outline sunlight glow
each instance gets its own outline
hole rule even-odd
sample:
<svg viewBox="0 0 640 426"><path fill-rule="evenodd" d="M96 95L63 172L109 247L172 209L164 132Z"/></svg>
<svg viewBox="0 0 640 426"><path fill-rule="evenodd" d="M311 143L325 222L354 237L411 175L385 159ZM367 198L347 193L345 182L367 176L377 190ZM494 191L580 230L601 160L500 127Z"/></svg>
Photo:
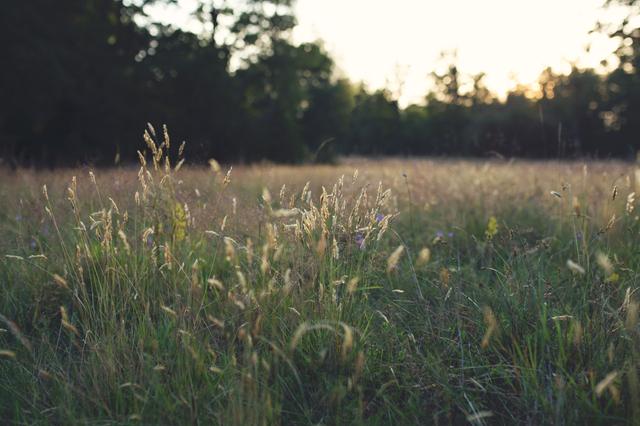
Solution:
<svg viewBox="0 0 640 426"><path fill-rule="evenodd" d="M601 34L590 34L602 14L602 0L311 0L298 0L296 10L299 23L293 34L296 42L321 40L336 61L339 73L355 82L363 82L371 89L387 87L400 99L401 106L422 102L430 84L429 73L443 66L440 53L456 51L459 69L465 73L485 73L487 87L501 97L518 84L533 86L543 69L550 66L557 72L568 72L572 64L604 70L599 62L611 56L617 42ZM194 0L179 0L177 4L153 9L154 19L198 32L204 29L188 15L198 3Z"/></svg>
<svg viewBox="0 0 640 426"><path fill-rule="evenodd" d="M459 68L464 72L473 73L485 72L487 85L500 96L518 83L533 84L543 69L551 65L556 71L568 71L571 62L583 66L598 67L601 60L609 56L616 43L602 35L589 35L601 13L602 0L364 0L299 0L297 7L299 23L295 36L297 40L311 40L322 39L345 75L355 81L364 81L371 88L389 87L400 96L402 105L422 100L429 84L427 75L440 65L438 60L442 51L457 50ZM586 54L585 47L591 43L591 51Z"/></svg>

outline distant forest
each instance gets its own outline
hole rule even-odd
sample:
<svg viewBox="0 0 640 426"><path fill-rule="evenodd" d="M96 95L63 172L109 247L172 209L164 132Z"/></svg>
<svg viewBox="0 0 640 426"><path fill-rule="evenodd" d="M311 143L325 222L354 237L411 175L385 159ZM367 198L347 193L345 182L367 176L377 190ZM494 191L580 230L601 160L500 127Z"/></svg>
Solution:
<svg viewBox="0 0 640 426"><path fill-rule="evenodd" d="M204 30L197 34L151 21L146 6L171 0L32 0L3 2L0 15L0 39L3 47L0 71L0 156L5 164L48 167L89 163L103 166L134 161L143 145L141 134L147 123L167 124L174 139L187 141L189 161L196 162L211 158L231 162L273 161L278 162L331 161L338 155L415 155L492 156L542 158L606 157L633 158L640 149L640 31L632 22L638 22L640 0L611 0L606 4L627 5L630 17L618 26L593 28L619 40L617 67L606 76L589 69L574 68L567 76L546 69L539 78L539 90L532 94L530 88L517 88L500 101L485 87L483 75L463 75L451 59L445 72L424 76L434 83L423 104L401 108L388 90L371 91L336 75L334 61L319 43L294 44L290 33L296 24L292 0L242 0L221 8L212 0L201 0L195 16Z"/></svg>

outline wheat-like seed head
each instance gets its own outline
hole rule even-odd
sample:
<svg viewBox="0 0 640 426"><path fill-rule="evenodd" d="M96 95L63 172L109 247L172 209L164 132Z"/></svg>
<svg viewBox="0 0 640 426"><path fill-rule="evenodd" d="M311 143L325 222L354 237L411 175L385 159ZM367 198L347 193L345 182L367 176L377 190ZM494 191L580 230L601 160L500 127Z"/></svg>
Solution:
<svg viewBox="0 0 640 426"><path fill-rule="evenodd" d="M231 175L233 167L230 167L225 175L224 179L223 180L223 187L225 187L229 185L231 181Z"/></svg>
<svg viewBox="0 0 640 426"><path fill-rule="evenodd" d="M67 282L64 278L59 275L54 273L52 276L53 279L56 284L62 288L69 290L69 286Z"/></svg>
<svg viewBox="0 0 640 426"><path fill-rule="evenodd" d="M77 336L79 336L79 332L75 326L69 321L68 315L64 306L60 306L61 322L62 327Z"/></svg>
<svg viewBox="0 0 640 426"><path fill-rule="evenodd" d="M635 192L631 192L627 197L627 201L626 203L625 210L629 215L633 213L635 206Z"/></svg>
<svg viewBox="0 0 640 426"><path fill-rule="evenodd" d="M600 251L595 254L597 255L596 256L597 263L609 276L613 271L613 266L608 256Z"/></svg>
<svg viewBox="0 0 640 426"><path fill-rule="evenodd" d="M349 294L353 294L356 290L360 279L359 277L355 277L351 279L350 279L347 285L347 293Z"/></svg>
<svg viewBox="0 0 640 426"><path fill-rule="evenodd" d="M425 247L419 252L416 263L417 266L422 266L426 265L429 261L431 257L431 253L430 249Z"/></svg>
<svg viewBox="0 0 640 426"><path fill-rule="evenodd" d="M0 350L0 358L9 358L14 359L16 358L16 354L14 351L8 350Z"/></svg>
<svg viewBox="0 0 640 426"><path fill-rule="evenodd" d="M215 174L216 174L220 173L221 169L221 168L218 162L214 159L209 159L208 163L212 172Z"/></svg>
<svg viewBox="0 0 640 426"><path fill-rule="evenodd" d="M595 388L595 392L598 397L600 397L604 391L610 387L618 376L618 372L617 371L613 371L606 375L604 379L603 379L597 384Z"/></svg>
<svg viewBox="0 0 640 426"><path fill-rule="evenodd" d="M343 362L349 354L353 346L353 331L351 327L343 323L341 323L344 331L344 335L342 345L341 354Z"/></svg>
<svg viewBox="0 0 640 426"><path fill-rule="evenodd" d="M483 310L483 315L485 324L487 328L483 337L481 344L482 349L486 349L490 342L491 338L495 333L498 327L498 323L494 313L490 307L486 306Z"/></svg>
<svg viewBox="0 0 640 426"><path fill-rule="evenodd" d="M578 274L585 274L585 269L580 265L570 259L568 259L566 263L567 266L571 272Z"/></svg>
<svg viewBox="0 0 640 426"><path fill-rule="evenodd" d="M262 274L266 274L270 269L269 256L269 245L270 244L266 243L263 246L262 253L260 271L261 269Z"/></svg>
<svg viewBox="0 0 640 426"><path fill-rule="evenodd" d="M402 255L404 251L404 246L400 244L389 257L387 260L387 272L391 272L395 270Z"/></svg>

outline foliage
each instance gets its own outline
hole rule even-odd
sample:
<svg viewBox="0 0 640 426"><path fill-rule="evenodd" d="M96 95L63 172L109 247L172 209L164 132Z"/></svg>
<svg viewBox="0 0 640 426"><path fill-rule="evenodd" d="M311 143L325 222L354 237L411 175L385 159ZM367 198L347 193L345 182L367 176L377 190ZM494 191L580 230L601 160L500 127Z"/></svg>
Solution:
<svg viewBox="0 0 640 426"><path fill-rule="evenodd" d="M339 77L333 61L320 42L295 44L291 36L296 24L293 0L251 0L229 3L210 0L195 1L194 20L202 30L197 33L152 21L148 7L172 2L168 0L125 1L117 0L59 1L32 1L5 4L0 21L0 34L5 42L5 62L11 65L0 70L3 101L0 107L0 157L14 165L56 166L83 163L110 165L116 160L130 163L136 160L137 129L142 121L169 123L177 135L190 141L192 161L203 163L211 157L227 162L254 162L266 159L279 162L334 161L337 155L438 155L523 157L540 158L609 157L632 158L638 150L640 83L638 72L640 33L636 25L638 12L636 1L611 1L606 4L626 6L629 16L622 23L602 24L597 29L620 41L616 67L608 74L575 67L566 76L547 68L540 76L537 87L515 89L499 100L486 87L483 74L465 75L457 65L456 55L443 55L440 69L428 76L432 83L423 103L401 108L387 89L372 91Z"/></svg>
<svg viewBox="0 0 640 426"><path fill-rule="evenodd" d="M212 162L210 171L174 163L165 154L175 149L166 132L145 131L147 153L138 172L129 169L2 172L0 190L0 416L6 424L390 424L471 423L522 424L635 423L640 405L638 378L640 343L636 194L640 169L621 162L561 163L392 160L326 167L253 166L222 170Z"/></svg>

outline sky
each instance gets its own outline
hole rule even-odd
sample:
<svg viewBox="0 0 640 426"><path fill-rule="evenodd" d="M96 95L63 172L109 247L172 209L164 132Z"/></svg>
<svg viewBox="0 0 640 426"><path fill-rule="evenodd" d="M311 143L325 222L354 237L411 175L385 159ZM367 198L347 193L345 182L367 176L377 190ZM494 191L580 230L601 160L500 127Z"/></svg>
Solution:
<svg viewBox="0 0 640 426"><path fill-rule="evenodd" d="M402 106L423 100L429 86L429 73L442 67L441 52L456 50L459 70L466 73L486 73L486 83L491 90L501 97L518 83L529 85L534 84L542 70L549 66L560 72L568 72L571 62L581 66L598 67L601 60L610 56L616 43L602 35L589 34L602 14L602 0L298 0L296 11L299 24L294 33L294 38L297 42L321 40L336 62L340 74L356 82L362 81L371 89L387 87L398 97ZM194 0L179 0L182 6L170 11L158 12L157 16L184 26L188 21L186 12ZM586 52L587 45L591 45L590 52Z"/></svg>

